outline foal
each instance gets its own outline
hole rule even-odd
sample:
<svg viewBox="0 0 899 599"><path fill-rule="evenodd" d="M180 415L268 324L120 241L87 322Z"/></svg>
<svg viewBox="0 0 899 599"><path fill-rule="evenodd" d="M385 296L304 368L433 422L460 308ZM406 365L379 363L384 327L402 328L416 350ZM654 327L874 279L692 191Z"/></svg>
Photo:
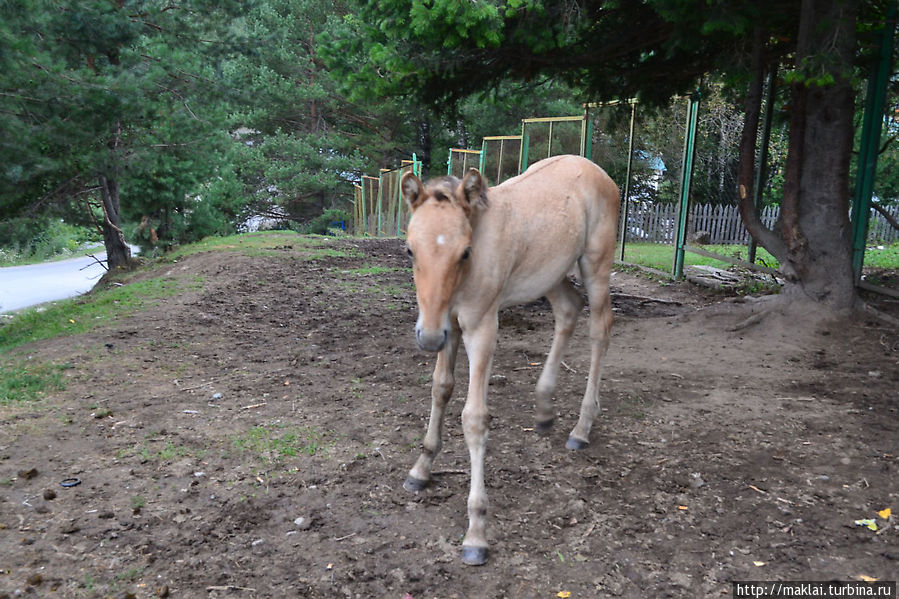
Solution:
<svg viewBox="0 0 899 599"><path fill-rule="evenodd" d="M471 461L471 485L468 500L469 527L463 541L462 561L477 566L487 562L486 511L484 464L488 427L487 390L498 327L498 311L503 307L529 302L546 295L556 317L553 343L536 388L537 431L547 433L554 418L552 401L563 350L573 331L584 302L567 277L577 266L590 301L591 366L579 418L565 445L570 449L583 449L588 443L591 426L599 410L600 361L608 346L612 315L609 290L619 206L619 190L609 176L591 161L577 156L557 156L538 162L521 175L490 189L478 171L472 168L462 181L448 176L424 184L411 172L402 178L401 191L412 212L408 230L407 251L412 258L419 312L415 332L418 345L425 351L438 352L433 379L431 414L422 452L403 485L409 490L421 490L430 482L433 460L440 450L443 415L454 386L454 366L461 338L468 354L470 370L468 394L462 414L463 430Z"/></svg>

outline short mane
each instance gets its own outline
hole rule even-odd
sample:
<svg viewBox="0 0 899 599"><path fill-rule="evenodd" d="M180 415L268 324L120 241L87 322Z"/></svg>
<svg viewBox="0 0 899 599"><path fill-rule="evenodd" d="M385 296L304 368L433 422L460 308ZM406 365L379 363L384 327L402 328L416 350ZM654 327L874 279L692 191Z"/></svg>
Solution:
<svg viewBox="0 0 899 599"><path fill-rule="evenodd" d="M452 201L453 194L455 190L460 184L460 180L452 176L442 176L430 180L424 185L432 194L435 199L439 201Z"/></svg>

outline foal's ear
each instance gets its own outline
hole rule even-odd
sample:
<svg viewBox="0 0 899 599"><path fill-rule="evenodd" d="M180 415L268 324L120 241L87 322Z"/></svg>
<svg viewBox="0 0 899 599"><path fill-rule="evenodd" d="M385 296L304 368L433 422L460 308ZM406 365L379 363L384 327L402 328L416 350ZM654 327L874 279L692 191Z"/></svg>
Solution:
<svg viewBox="0 0 899 599"><path fill-rule="evenodd" d="M417 209L425 199L424 187L418 177L411 172L406 172L401 179L401 193L411 211Z"/></svg>
<svg viewBox="0 0 899 599"><path fill-rule="evenodd" d="M480 173L477 169L471 168L456 191L456 197L465 210L469 213L473 210L484 208L487 206L487 183Z"/></svg>

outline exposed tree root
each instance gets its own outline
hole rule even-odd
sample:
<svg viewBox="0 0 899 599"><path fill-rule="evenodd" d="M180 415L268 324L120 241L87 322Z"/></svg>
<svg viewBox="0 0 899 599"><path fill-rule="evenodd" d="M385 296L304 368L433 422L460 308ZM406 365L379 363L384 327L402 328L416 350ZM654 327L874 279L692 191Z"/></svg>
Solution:
<svg viewBox="0 0 899 599"><path fill-rule="evenodd" d="M863 302L861 310L866 314L874 317L883 322L899 328L899 319L892 316L875 308L869 304Z"/></svg>
<svg viewBox="0 0 899 599"><path fill-rule="evenodd" d="M770 308L763 311L752 315L733 326L725 329L730 332L737 332L751 327L762 322L772 311Z"/></svg>

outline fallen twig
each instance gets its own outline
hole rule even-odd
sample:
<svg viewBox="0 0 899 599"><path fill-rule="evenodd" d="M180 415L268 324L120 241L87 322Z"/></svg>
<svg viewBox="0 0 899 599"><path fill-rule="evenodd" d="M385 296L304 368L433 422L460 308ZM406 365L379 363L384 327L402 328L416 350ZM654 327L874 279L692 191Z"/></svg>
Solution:
<svg viewBox="0 0 899 599"><path fill-rule="evenodd" d="M657 303L671 305L682 305L682 302L674 300L669 300L629 294L617 292L614 292L610 294L613 298L618 298L637 301L644 303Z"/></svg>
<svg viewBox="0 0 899 599"><path fill-rule="evenodd" d="M239 410L246 410L253 409L265 406L267 405L267 402L261 402L263 403L254 404L246 406L239 408Z"/></svg>
<svg viewBox="0 0 899 599"><path fill-rule="evenodd" d="M435 471L431 474L435 476L446 475L466 475L470 472L467 470L442 470L440 471Z"/></svg>
<svg viewBox="0 0 899 599"><path fill-rule="evenodd" d="M179 390L184 391L189 391L197 389L213 384L214 381L209 381L204 383L203 383L189 387L184 388L180 388Z"/></svg>
<svg viewBox="0 0 899 599"><path fill-rule="evenodd" d="M96 264L98 264L102 267L107 271L109 270L107 265L108 261L99 259L92 254L88 254L88 257L92 258ZM79 269L81 271L85 270L94 265L92 263Z"/></svg>

